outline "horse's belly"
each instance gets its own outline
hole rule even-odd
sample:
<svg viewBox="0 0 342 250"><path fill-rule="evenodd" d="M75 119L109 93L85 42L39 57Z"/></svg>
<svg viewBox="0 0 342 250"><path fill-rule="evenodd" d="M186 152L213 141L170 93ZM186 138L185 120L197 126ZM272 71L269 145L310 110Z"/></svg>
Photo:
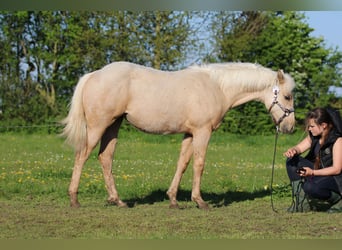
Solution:
<svg viewBox="0 0 342 250"><path fill-rule="evenodd" d="M223 115L222 106L216 99L217 95L209 94L213 92L197 91L195 94L186 88L173 90L174 91L163 89L158 91L152 88L142 91L137 88L129 93L131 97L127 106L126 114L127 120L133 125L141 130L151 133L167 134L172 133L192 133L197 129L205 127L210 128L208 127L214 128L221 120Z"/></svg>
<svg viewBox="0 0 342 250"><path fill-rule="evenodd" d="M184 122L180 122L182 121L169 115L167 115L152 113L140 112L139 115L133 113L133 114L128 113L126 117L130 124L141 130L149 133L162 134L167 134L182 133L187 132L187 128Z"/></svg>

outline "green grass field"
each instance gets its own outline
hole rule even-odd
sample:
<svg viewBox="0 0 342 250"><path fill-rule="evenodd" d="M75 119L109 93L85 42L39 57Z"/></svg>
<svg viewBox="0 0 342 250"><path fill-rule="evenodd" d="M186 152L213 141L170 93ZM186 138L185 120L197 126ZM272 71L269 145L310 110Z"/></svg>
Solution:
<svg viewBox="0 0 342 250"><path fill-rule="evenodd" d="M340 214L327 214L323 212L313 212L302 214L288 214L285 209L292 203L282 152L300 140L304 135L300 133L279 136L273 186L274 190L273 200L277 213L273 212L271 208L270 187L274 141L274 136L242 136L219 133L214 134L208 149L207 159L201 187L203 197L210 205L210 211L202 211L190 200L192 177L192 166L190 165L182 180L178 197L181 209L175 210L168 208L169 203L166 192L174 173L180 147L181 135L169 136L158 136L139 133L122 131L115 156L113 171L121 198L129 204L129 208L125 209L106 205L107 196L100 166L97 160L97 151L93 152L83 171L79 191L80 209L70 209L67 191L73 167L73 150L64 144L63 139L55 135L25 134L0 134L0 239L73 239L77 238L98 239L295 239L316 238L333 239L342 238L342 222Z"/></svg>

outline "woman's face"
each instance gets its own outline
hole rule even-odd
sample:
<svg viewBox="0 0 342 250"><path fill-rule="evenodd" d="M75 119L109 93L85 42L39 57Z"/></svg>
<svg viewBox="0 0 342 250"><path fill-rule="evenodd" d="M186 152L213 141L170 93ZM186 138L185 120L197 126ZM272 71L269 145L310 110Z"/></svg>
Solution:
<svg viewBox="0 0 342 250"><path fill-rule="evenodd" d="M321 136L323 132L327 126L326 123L323 123L320 125L315 122L314 119L310 119L308 123L308 130L310 131L313 136Z"/></svg>

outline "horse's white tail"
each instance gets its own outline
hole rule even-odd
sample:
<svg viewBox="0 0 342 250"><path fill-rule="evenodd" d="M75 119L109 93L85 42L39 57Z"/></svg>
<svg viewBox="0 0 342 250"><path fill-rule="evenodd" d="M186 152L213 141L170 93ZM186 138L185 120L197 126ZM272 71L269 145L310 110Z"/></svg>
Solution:
<svg viewBox="0 0 342 250"><path fill-rule="evenodd" d="M74 147L75 151L78 152L86 146L87 142L87 128L82 99L82 95L85 82L88 80L92 73L88 73L81 77L75 89L70 106L70 109L68 115L62 122L65 126L61 135L66 137L66 142Z"/></svg>

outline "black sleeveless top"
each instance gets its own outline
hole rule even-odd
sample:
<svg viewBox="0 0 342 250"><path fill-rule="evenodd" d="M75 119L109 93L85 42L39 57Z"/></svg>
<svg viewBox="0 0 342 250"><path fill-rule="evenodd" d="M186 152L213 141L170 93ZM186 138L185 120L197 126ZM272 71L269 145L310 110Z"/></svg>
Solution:
<svg viewBox="0 0 342 250"><path fill-rule="evenodd" d="M309 152L306 156L305 158L313 162L314 162L317 156L319 156L320 160L319 165L319 169L329 167L333 165L333 146L337 139L342 136L337 130L333 128L329 133L327 140L325 141L323 145L319 146L319 141L320 137L315 137L310 133L309 132L312 142L311 147ZM338 174L340 175L333 176L336 181L338 185L340 193L342 194L342 173Z"/></svg>

